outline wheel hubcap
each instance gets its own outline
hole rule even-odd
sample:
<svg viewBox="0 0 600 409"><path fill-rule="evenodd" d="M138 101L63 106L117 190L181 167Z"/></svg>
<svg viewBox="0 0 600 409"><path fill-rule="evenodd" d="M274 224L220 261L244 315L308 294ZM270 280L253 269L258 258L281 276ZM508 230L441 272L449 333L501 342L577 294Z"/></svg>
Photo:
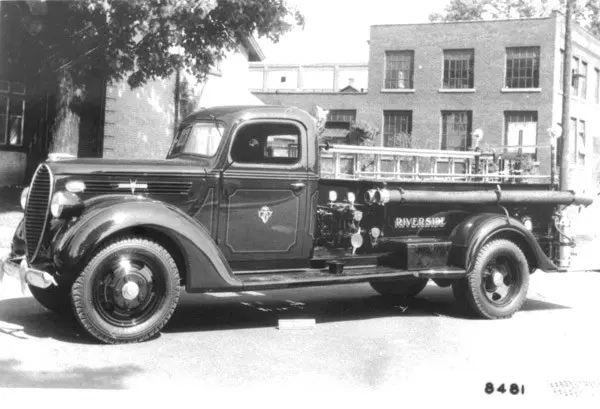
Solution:
<svg viewBox="0 0 600 409"><path fill-rule="evenodd" d="M123 327L135 326L147 320L159 307L165 296L164 287L164 281L161 275L157 273L163 267L156 263L153 257L141 253L134 252L123 255L111 257L102 267L94 286L94 293L93 300L97 310L102 317L111 324Z"/></svg>
<svg viewBox="0 0 600 409"><path fill-rule="evenodd" d="M124 299L128 300L129 301L133 300L139 295L140 289L138 285L134 282L131 281L126 283L123 287L122 292Z"/></svg>
<svg viewBox="0 0 600 409"><path fill-rule="evenodd" d="M502 304L509 301L511 294L515 291L518 284L511 273L511 270L507 262L508 261L501 262L497 260L488 265L484 277L483 284L486 296L488 300L495 304Z"/></svg>

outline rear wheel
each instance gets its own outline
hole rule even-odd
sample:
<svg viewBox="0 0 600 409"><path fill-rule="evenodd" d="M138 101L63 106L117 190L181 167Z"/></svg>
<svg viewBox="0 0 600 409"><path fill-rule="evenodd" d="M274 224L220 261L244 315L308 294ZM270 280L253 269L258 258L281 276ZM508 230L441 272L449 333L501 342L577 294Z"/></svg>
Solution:
<svg viewBox="0 0 600 409"><path fill-rule="evenodd" d="M456 300L480 316L491 319L506 318L510 317L521 308L526 299L529 282L529 268L527 260L521 249L512 241L501 239L488 242L481 250L477 256L473 269L467 274L467 278L453 284L453 290Z"/></svg>
<svg viewBox="0 0 600 409"><path fill-rule="evenodd" d="M389 281L382 281L370 282L371 287L380 294L387 297L410 299L419 294L425 287L427 285L428 279L416 278L414 279L409 279Z"/></svg>
<svg viewBox="0 0 600 409"><path fill-rule="evenodd" d="M73 285L71 298L73 310L81 326L92 336L105 343L122 343L141 342L155 335L169 320L178 302L180 293L180 277L175 263L171 255L158 243L142 238L127 237L111 242L97 252Z"/></svg>

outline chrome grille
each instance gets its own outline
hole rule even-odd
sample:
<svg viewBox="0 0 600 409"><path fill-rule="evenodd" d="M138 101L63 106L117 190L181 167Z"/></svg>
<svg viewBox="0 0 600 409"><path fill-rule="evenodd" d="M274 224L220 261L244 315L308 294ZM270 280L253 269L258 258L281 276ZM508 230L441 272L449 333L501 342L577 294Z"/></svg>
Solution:
<svg viewBox="0 0 600 409"><path fill-rule="evenodd" d="M27 251L27 258L30 263L35 261L42 243L47 228L48 216L53 187L53 178L50 170L47 165L43 164L39 166L34 175L30 186L25 213L25 235Z"/></svg>

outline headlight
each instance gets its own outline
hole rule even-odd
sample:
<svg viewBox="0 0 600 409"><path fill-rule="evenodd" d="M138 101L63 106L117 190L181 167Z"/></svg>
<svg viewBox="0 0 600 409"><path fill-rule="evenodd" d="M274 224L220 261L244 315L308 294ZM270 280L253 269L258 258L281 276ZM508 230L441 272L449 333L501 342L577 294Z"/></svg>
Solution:
<svg viewBox="0 0 600 409"><path fill-rule="evenodd" d="M20 197L20 205L24 211L27 204L27 199L30 187L27 187L23 189L23 190Z"/></svg>
<svg viewBox="0 0 600 409"><path fill-rule="evenodd" d="M338 196L337 197L337 192L333 190L332 190L330 191L329 192L329 201L332 202L336 201Z"/></svg>
<svg viewBox="0 0 600 409"><path fill-rule="evenodd" d="M79 214L83 208L83 203L79 197L75 194L70 192L63 191L59 191L54 194L52 198L50 207L51 213L55 218L61 218L75 216Z"/></svg>
<svg viewBox="0 0 600 409"><path fill-rule="evenodd" d="M527 230L531 231L533 230L533 226L532 219L528 216L526 216L521 219L521 220L523 224Z"/></svg>
<svg viewBox="0 0 600 409"><path fill-rule="evenodd" d="M354 193L352 192L348 192L347 195L347 199L349 203L354 203L356 199L356 197Z"/></svg>

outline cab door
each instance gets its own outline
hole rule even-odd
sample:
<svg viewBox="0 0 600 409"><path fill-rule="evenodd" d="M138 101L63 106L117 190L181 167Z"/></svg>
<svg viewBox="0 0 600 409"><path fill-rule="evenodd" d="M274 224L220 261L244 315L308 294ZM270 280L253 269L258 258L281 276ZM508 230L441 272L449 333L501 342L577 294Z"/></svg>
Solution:
<svg viewBox="0 0 600 409"><path fill-rule="evenodd" d="M271 267L290 268L300 265L308 259L309 247L304 245L309 234L306 230L307 182L307 142L306 129L296 121L280 120L257 120L244 123L235 131L230 144L227 164L221 180L218 244L234 269L267 269Z"/></svg>

